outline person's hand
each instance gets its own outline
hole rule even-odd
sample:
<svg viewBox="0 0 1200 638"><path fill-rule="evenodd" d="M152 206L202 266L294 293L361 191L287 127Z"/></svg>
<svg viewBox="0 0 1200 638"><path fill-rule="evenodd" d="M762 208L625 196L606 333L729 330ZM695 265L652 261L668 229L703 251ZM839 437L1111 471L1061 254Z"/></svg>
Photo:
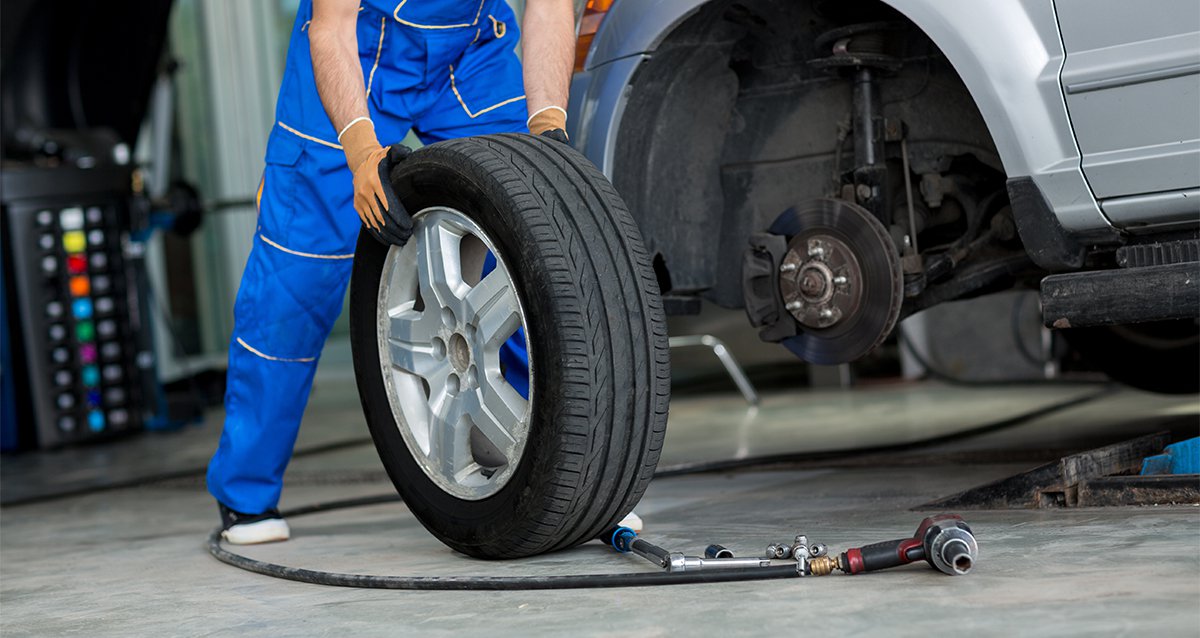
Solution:
<svg viewBox="0 0 1200 638"><path fill-rule="evenodd" d="M382 180L380 179L377 167L386 157L387 150L378 146L360 157L357 165L352 167L354 192L353 205L364 225L369 228L377 229L386 223L382 213L387 207L381 203L387 201Z"/></svg>
<svg viewBox="0 0 1200 638"><path fill-rule="evenodd" d="M392 167L407 157L411 150L399 143L389 148L382 147L375 137L373 125L369 120L363 119L353 123L339 136L353 176L353 205L364 226L376 240L386 244L403 245L411 235L412 221L391 186L389 177Z"/></svg>
<svg viewBox="0 0 1200 638"><path fill-rule="evenodd" d="M564 129L560 128L549 130L540 133L541 136L554 140L563 144L569 144L569 139Z"/></svg>
<svg viewBox="0 0 1200 638"><path fill-rule="evenodd" d="M565 110L556 106L549 106L535 112L527 122L531 134L545 137L566 144L570 144L565 129L567 115Z"/></svg>
<svg viewBox="0 0 1200 638"><path fill-rule="evenodd" d="M412 235L412 218L400 201L391 184L390 175L393 169L413 152L408 147L398 143L388 148L385 155L377 163L376 177L384 197L376 202L379 208L383 208L382 215L384 222L379 227L365 226L377 241L386 244L403 246Z"/></svg>

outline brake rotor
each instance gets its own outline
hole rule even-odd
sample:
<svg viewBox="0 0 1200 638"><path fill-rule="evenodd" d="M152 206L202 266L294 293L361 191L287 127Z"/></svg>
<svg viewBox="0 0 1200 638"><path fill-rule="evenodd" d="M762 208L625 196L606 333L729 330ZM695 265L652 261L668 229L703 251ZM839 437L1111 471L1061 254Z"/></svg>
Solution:
<svg viewBox="0 0 1200 638"><path fill-rule="evenodd" d="M865 208L843 200L813 199L785 212L776 219L769 232L787 237L789 246L780 265L779 290L786 309L800 325L800 333L783 341L786 347L803 360L821 365L833 365L855 360L879 346L893 329L899 317L903 295L903 276L897 249L884 226Z"/></svg>

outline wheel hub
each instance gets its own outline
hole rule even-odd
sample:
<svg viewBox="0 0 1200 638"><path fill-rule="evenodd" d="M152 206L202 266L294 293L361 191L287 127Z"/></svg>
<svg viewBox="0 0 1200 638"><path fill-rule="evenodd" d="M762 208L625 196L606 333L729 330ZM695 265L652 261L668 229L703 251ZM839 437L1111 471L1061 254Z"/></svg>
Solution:
<svg viewBox="0 0 1200 638"><path fill-rule="evenodd" d="M821 329L830 327L857 311L861 303L861 268L851 249L842 241L829 234L815 234L804 237L800 236L793 238L781 265L780 289L786 308L798 322L807 327Z"/></svg>
<svg viewBox="0 0 1200 638"><path fill-rule="evenodd" d="M823 365L833 365L853 361L880 345L897 323L903 300L903 281L897 249L886 228L866 208L845 200L821 198L808 200L781 214L767 231L753 236L743 264L743 292L748 315L764 340L780 342L803 360Z"/></svg>

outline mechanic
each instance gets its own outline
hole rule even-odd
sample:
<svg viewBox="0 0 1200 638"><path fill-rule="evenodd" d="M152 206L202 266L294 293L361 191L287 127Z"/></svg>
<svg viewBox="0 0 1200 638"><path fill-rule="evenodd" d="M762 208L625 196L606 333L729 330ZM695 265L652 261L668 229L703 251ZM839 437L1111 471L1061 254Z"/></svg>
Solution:
<svg viewBox="0 0 1200 638"><path fill-rule="evenodd" d="M514 15L504 0L302 0L295 21L257 197L258 219L255 238L235 302L235 325L229 351L224 429L207 473L208 490L218 501L226 542L244 544L288 540L291 531L277 509L284 471L290 459L322 347L342 307L360 227L386 243L403 244L411 233L411 220L393 192L386 175L409 151L398 143L411 128L424 144L458 137L509 132L543 134L565 143L566 106L576 40L573 0L527 0L523 19L525 72L514 50L520 36ZM529 379L523 336L506 343L509 378Z"/></svg>

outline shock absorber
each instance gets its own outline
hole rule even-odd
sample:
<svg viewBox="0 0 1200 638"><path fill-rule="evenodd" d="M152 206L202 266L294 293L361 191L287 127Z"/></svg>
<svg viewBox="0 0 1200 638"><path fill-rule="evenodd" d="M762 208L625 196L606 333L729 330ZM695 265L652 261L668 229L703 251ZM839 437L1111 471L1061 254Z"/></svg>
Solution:
<svg viewBox="0 0 1200 638"><path fill-rule="evenodd" d="M883 74L897 71L902 65L901 59L888 53L888 34L903 28L901 24L890 22L867 22L842 26L820 34L814 42L815 49L831 54L808 62L813 67L847 76L852 84L852 123L855 167L853 172L854 198L859 204L868 209L886 226L891 224L892 213L888 188L888 169L884 152L884 119L879 84L879 79Z"/></svg>

